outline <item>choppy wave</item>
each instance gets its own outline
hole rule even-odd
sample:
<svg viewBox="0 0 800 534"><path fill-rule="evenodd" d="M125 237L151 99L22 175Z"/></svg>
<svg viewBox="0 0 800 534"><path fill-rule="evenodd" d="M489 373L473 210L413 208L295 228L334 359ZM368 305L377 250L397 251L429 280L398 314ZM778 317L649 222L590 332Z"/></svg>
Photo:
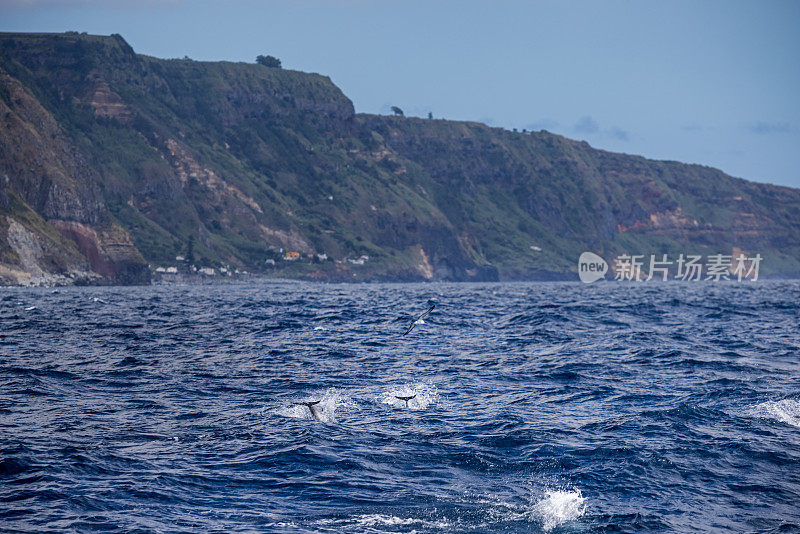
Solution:
<svg viewBox="0 0 800 534"><path fill-rule="evenodd" d="M800 400L796 399L785 399L777 401L768 401L757 405L753 408L752 413L757 416L773 419L800 428Z"/></svg>
<svg viewBox="0 0 800 534"><path fill-rule="evenodd" d="M791 532L800 530L800 455L796 454L800 413L800 285L796 281L746 284L378 284L348 285L272 282L237 286L117 288L0 289L0 531L335 532ZM423 327L403 336L408 321L434 301L436 306ZM318 400L319 420L297 402Z"/></svg>

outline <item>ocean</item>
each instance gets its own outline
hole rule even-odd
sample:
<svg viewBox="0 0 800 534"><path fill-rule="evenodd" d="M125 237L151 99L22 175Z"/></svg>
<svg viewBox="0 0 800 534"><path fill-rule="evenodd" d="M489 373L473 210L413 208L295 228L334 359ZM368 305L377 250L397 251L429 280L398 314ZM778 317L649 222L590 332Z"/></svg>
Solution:
<svg viewBox="0 0 800 534"><path fill-rule="evenodd" d="M10 532L798 532L800 525L800 284L795 281L651 283L324 284L262 281L235 285L124 287L0 288L0 531ZM435 304L435 310L406 336L402 335L414 316ZM316 402L313 409L293 402Z"/></svg>

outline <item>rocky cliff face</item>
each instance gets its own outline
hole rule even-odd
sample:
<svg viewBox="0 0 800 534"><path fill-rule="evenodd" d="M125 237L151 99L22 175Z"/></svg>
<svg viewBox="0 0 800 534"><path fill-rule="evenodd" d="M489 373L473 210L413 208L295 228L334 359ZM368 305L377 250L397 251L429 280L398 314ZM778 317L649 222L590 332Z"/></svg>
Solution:
<svg viewBox="0 0 800 534"><path fill-rule="evenodd" d="M68 283L77 280L112 283L145 283L149 281L149 271L125 231L111 221L98 185L99 177L69 141L53 117L21 83L0 68L0 86L4 89L0 104L0 208L5 214L0 220L0 231L4 231L7 240L0 242L4 260L0 266L0 281L15 284ZM122 250L115 246L111 234L128 241L128 249ZM88 247L93 249L93 254L86 254Z"/></svg>
<svg viewBox="0 0 800 534"><path fill-rule="evenodd" d="M584 249L602 253L754 250L770 255L773 274L800 274L800 191L737 180L712 169L607 153L547 132L521 134L464 122L356 115L352 104L327 77L249 64L163 60L136 55L120 36L0 34L0 279L4 283L33 283L49 279L126 283L146 283L151 267L176 265L176 256L189 256L195 265L318 279L461 280L556 278L574 276L575 260Z"/></svg>

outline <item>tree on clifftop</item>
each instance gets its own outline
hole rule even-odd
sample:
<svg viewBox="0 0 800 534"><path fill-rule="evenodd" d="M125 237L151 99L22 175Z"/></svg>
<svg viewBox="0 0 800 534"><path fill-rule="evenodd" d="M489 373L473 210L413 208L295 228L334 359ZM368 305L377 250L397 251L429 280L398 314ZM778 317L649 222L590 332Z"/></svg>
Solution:
<svg viewBox="0 0 800 534"><path fill-rule="evenodd" d="M269 55L265 56L263 55L258 55L256 59L257 63L265 66L271 68L281 68L281 61L277 58L273 56Z"/></svg>
<svg viewBox="0 0 800 534"><path fill-rule="evenodd" d="M397 116L404 116L403 110L396 106L392 106L391 109L392 112Z"/></svg>

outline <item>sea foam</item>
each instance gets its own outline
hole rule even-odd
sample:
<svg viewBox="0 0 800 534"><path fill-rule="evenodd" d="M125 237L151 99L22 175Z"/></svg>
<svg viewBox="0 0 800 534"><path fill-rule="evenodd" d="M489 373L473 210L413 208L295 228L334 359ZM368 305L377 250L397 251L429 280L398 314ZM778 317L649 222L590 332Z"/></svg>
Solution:
<svg viewBox="0 0 800 534"><path fill-rule="evenodd" d="M769 401L756 405L752 411L753 415L777 420L796 427L800 427L800 400L794 399L785 399L777 401Z"/></svg>
<svg viewBox="0 0 800 534"><path fill-rule="evenodd" d="M399 408L406 408L414 410L420 410L424 409L438 401L438 391L434 385L425 383L419 383L415 384L408 384L401 386L395 387L383 393L378 397L378 401ZM414 397L407 402L396 397L409 397Z"/></svg>
<svg viewBox="0 0 800 534"><path fill-rule="evenodd" d="M347 518L323 519L314 522L323 531L332 531L349 530L356 527L358 532L416 532L418 527L427 530L436 530L447 529L453 525L447 521L408 517L404 518L385 514L362 514L357 516Z"/></svg>
<svg viewBox="0 0 800 534"><path fill-rule="evenodd" d="M542 523L542 527L545 531L549 531L569 521L577 519L585 514L586 506L586 498L583 497L580 490L575 490L571 491L549 491L544 495L546 496L535 504L534 511L539 517Z"/></svg>
<svg viewBox="0 0 800 534"><path fill-rule="evenodd" d="M329 389L320 397L309 396L301 401L305 402L319 400L321 401L314 406L321 422L330 423L335 422L336 418L336 410L348 404L349 399L343 395L336 389ZM278 412L281 416L303 419L314 419L308 407L303 405L290 405L279 409Z"/></svg>

